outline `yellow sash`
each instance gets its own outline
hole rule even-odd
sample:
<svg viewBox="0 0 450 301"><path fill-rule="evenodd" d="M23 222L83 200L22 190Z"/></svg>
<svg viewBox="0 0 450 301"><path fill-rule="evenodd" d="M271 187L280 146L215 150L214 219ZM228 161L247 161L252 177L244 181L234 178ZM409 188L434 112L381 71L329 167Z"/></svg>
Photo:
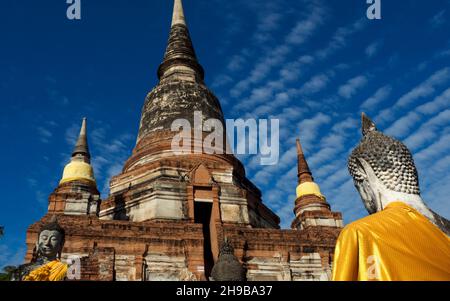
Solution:
<svg viewBox="0 0 450 301"><path fill-rule="evenodd" d="M23 281L61 281L65 278L67 271L68 267L66 264L62 263L58 260L54 260L32 271L26 276L24 277Z"/></svg>

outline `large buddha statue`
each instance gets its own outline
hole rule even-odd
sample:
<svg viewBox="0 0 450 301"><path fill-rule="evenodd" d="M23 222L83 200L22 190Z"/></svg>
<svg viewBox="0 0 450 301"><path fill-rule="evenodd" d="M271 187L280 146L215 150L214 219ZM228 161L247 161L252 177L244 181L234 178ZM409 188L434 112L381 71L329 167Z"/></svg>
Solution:
<svg viewBox="0 0 450 301"><path fill-rule="evenodd" d="M64 244L65 232L58 223L55 216L50 221L41 228L31 262L20 266L13 274L13 280L18 281L63 281L66 277L68 266L60 261L61 253Z"/></svg>
<svg viewBox="0 0 450 301"><path fill-rule="evenodd" d="M337 241L334 259L333 280L349 281L364 280L400 281L429 280L450 280L450 222L427 207L420 194L418 174L411 153L403 143L378 131L374 123L363 114L362 119L362 127L363 137L360 143L353 151L349 159L348 168L364 204L370 215L346 226Z"/></svg>

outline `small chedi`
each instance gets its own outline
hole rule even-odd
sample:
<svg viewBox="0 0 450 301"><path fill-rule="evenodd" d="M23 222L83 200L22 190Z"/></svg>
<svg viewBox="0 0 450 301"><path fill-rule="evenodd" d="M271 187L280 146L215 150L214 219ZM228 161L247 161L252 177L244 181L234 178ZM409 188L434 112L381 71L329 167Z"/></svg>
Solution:
<svg viewBox="0 0 450 301"><path fill-rule="evenodd" d="M41 228L35 248L33 253L33 257L30 263L19 266L13 274L13 280L18 281L60 281L65 279L67 272L68 266L60 261L62 249L64 244L65 232L59 225L55 216Z"/></svg>
<svg viewBox="0 0 450 301"><path fill-rule="evenodd" d="M222 279L221 264L242 265L246 275L235 279L258 280L331 280L331 268L336 240L342 228L342 215L332 211L329 204L314 181L299 142L299 186L294 210L296 214L292 229L281 230L279 217L263 202L261 191L248 178L243 164L232 153L214 154L205 152L177 155L172 150L171 143L178 132L172 131L171 126L176 119L186 119L193 124L193 112L201 111L205 119L215 119L221 121L225 130L225 118L219 101L206 85L204 79L205 73L196 56L186 21L181 0L175 0L167 48L162 62L158 69L159 82L146 98L143 106L136 145L120 173L110 180L110 194L101 200L92 166L88 141L87 120L83 120L81 131L69 164L65 167L61 181L49 198L48 212L41 220L30 226L27 232L27 261L31 260L41 226L52 215L57 215L59 224L65 229L65 242L61 257L64 262L68 260L72 263L68 277L80 280L110 281L200 280ZM191 145L195 148L198 143L194 135ZM226 236L228 241L220 251ZM203 131L205 138L211 132Z"/></svg>
<svg viewBox="0 0 450 301"><path fill-rule="evenodd" d="M245 281L245 270L242 265L239 261L234 254L234 248L229 242L227 238L225 238L225 242L222 244L218 259L213 268L211 274L211 280L216 281Z"/></svg>
<svg viewBox="0 0 450 301"><path fill-rule="evenodd" d="M347 226L341 233L336 246L333 279L342 280L450 280L450 222L428 208L421 198L418 173L411 153L403 143L378 131L376 125L363 113L362 118L362 129L363 137L360 143L353 151L349 159L348 167L356 188L360 194L364 204L370 215Z"/></svg>

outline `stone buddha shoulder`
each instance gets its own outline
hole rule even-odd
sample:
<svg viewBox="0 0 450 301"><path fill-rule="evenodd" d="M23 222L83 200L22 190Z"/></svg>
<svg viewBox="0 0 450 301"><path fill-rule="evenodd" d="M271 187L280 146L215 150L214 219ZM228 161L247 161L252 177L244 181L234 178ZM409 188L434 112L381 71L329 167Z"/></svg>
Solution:
<svg viewBox="0 0 450 301"><path fill-rule="evenodd" d="M363 137L360 143L353 151L349 159L348 166L350 174L366 208L370 215L346 226L341 233L336 244L333 268L333 280L353 281L360 280L404 281L423 280L433 281L438 280L450 280L450 222L427 207L421 196L419 185L418 173L411 153L403 143L378 131L374 123L363 113L362 120L362 129Z"/></svg>
<svg viewBox="0 0 450 301"><path fill-rule="evenodd" d="M66 277L68 266L60 261L61 254L64 243L65 235L65 231L58 223L54 217L52 220L41 228L31 262L20 266L16 270L13 274L12 280L17 281L63 281Z"/></svg>

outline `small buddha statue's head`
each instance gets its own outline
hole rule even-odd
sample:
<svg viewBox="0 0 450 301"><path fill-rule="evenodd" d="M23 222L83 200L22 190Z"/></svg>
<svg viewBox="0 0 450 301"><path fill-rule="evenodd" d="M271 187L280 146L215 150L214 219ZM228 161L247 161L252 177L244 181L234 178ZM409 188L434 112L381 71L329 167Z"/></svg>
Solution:
<svg viewBox="0 0 450 301"><path fill-rule="evenodd" d="M234 248L226 236L225 240L220 249L219 255L218 259L213 268L211 272L211 280L218 281L246 281L246 272L242 265L239 261L234 254Z"/></svg>
<svg viewBox="0 0 450 301"><path fill-rule="evenodd" d="M383 200L403 199L420 198L419 180L417 170L411 153L403 143L378 131L374 123L364 114L362 116L362 131L363 137L360 143L353 151L350 156L348 163L349 172L353 178L355 186L360 194L366 208L371 215L383 209Z"/></svg>
<svg viewBox="0 0 450 301"><path fill-rule="evenodd" d="M65 238L65 232L63 228L59 225L55 217L53 217L50 222L46 224L41 228L36 246L37 254L37 258L42 258L49 261L52 261L60 258Z"/></svg>

